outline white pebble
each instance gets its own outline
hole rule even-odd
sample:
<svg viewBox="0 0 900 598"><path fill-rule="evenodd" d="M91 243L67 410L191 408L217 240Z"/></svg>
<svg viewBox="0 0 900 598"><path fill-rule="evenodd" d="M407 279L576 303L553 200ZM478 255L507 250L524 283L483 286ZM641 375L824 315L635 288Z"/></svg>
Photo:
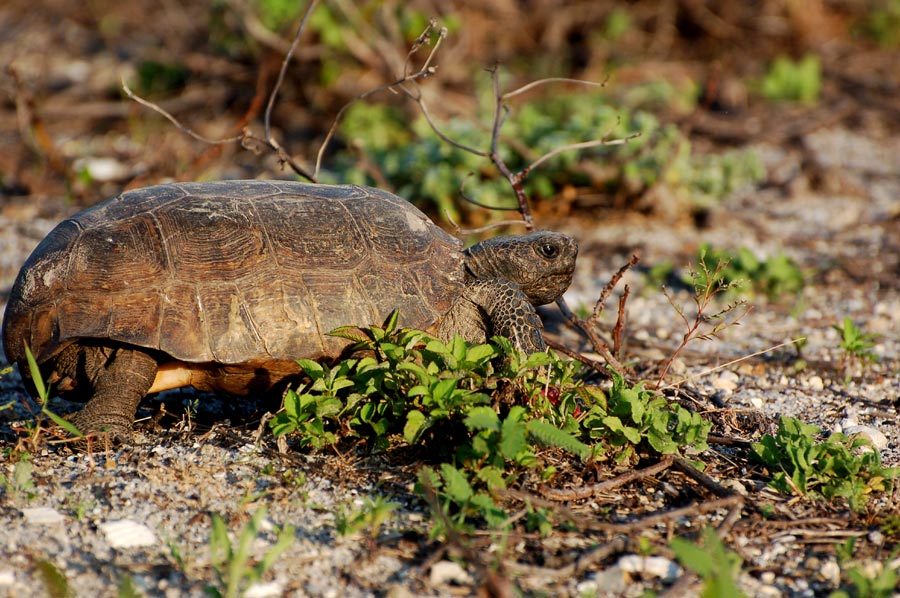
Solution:
<svg viewBox="0 0 900 598"><path fill-rule="evenodd" d="M101 524L99 527L106 537L110 545L114 548L125 548L146 546L150 546L156 543L157 539L153 531L145 525L128 519L112 521Z"/></svg>
<svg viewBox="0 0 900 598"><path fill-rule="evenodd" d="M734 391L737 387L737 382L727 376L723 375L714 380L712 384L714 388L730 393Z"/></svg>
<svg viewBox="0 0 900 598"><path fill-rule="evenodd" d="M840 567L836 561L832 560L829 560L822 564L819 570L820 573L825 580L835 585L837 585L840 581L841 574Z"/></svg>
<svg viewBox="0 0 900 598"><path fill-rule="evenodd" d="M64 522L64 516L53 508L48 507L23 508L22 512L27 522L36 525L52 525Z"/></svg>
<svg viewBox="0 0 900 598"><path fill-rule="evenodd" d="M285 585L277 581L272 581L265 583L261 582L255 583L247 588L243 595L246 598L275 598L283 595Z"/></svg>
<svg viewBox="0 0 900 598"><path fill-rule="evenodd" d="M7 587L13 585L15 582L15 571L11 569L0 570L0 587Z"/></svg>
<svg viewBox="0 0 900 598"><path fill-rule="evenodd" d="M663 557L653 556L625 555L619 559L617 566L623 571L627 573L634 573L651 577L658 578L665 582L673 582L678 576L680 572L680 568L675 562Z"/></svg>
<svg viewBox="0 0 900 598"><path fill-rule="evenodd" d="M76 168L86 170L92 179L99 182L111 182L123 180L129 176L130 172L129 167L114 158L102 157L96 158L89 158L82 160L76 161Z"/></svg>
<svg viewBox="0 0 900 598"><path fill-rule="evenodd" d="M820 391L824 390L825 386L824 381L821 377L817 375L812 375L807 381L807 385L811 390Z"/></svg>
<svg viewBox="0 0 900 598"><path fill-rule="evenodd" d="M869 441L873 449L880 451L886 448L888 444L888 440L885 434L878 430L870 426L862 425L843 427L844 434L851 438L860 437Z"/></svg>
<svg viewBox="0 0 900 598"><path fill-rule="evenodd" d="M577 584L576 589L580 596L591 595L600 595L601 591L607 594L612 594L616 595L624 593L628 585L628 580L624 571L617 564L596 574L593 579L588 579Z"/></svg>
<svg viewBox="0 0 900 598"><path fill-rule="evenodd" d="M431 566L430 579L430 583L435 586L440 585L452 584L463 585L470 585L474 582L469 574L457 563L450 561L440 561Z"/></svg>

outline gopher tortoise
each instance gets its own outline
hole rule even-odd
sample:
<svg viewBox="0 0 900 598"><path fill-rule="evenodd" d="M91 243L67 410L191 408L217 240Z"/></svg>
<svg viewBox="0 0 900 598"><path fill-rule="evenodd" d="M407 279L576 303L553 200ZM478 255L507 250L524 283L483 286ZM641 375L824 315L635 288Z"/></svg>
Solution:
<svg viewBox="0 0 900 598"><path fill-rule="evenodd" d="M71 420L83 432L109 431L122 438L128 438L140 400L149 393L185 386L240 395L271 389L300 372L296 358L335 359L348 347L350 341L327 335L338 326L382 323L393 310L399 310L400 326L426 330L445 340L457 335L478 343L497 333L528 353L546 349L535 307L555 301L570 285L577 252L575 240L551 231L495 238L466 249L408 202L389 193L368 187L315 185L281 181L228 181L167 184L126 192L60 223L34 250L14 282L3 322L3 341L7 357L27 376L26 344L61 397L88 402Z"/></svg>

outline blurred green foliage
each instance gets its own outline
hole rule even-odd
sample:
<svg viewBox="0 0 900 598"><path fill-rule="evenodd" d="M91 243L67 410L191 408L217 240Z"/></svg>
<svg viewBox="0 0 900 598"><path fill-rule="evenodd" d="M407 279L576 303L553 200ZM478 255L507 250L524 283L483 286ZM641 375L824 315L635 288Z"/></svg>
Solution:
<svg viewBox="0 0 900 598"><path fill-rule="evenodd" d="M146 60L139 63L137 67L137 89L139 94L153 98L168 95L179 90L185 86L190 75L188 68L181 63L164 63L152 60Z"/></svg>
<svg viewBox="0 0 900 598"><path fill-rule="evenodd" d="M799 61L794 61L786 57L779 57L773 63L761 83L760 90L763 96L772 101L791 101L811 104L818 101L822 83L822 73L821 62L818 56L812 54L808 54Z"/></svg>
<svg viewBox="0 0 900 598"><path fill-rule="evenodd" d="M525 183L526 192L535 199L550 199L568 185L599 188L611 195L636 196L661 183L685 198L688 205L705 207L741 187L761 179L765 172L758 157L750 151L726 152L715 155L692 155L690 143L675 125L664 125L650 111L612 107L606 97L592 92L541 98L514 108L501 133L500 154L513 172L523 169L540 156L570 144L597 139L621 139L639 132L639 136L620 144L559 153L531 173ZM344 143L355 151L338 153L328 162L329 172L322 178L327 182L373 184L377 182L368 170L362 168L359 153L365 154L364 162L393 184L401 196L428 200L441 210L456 214L460 189L464 185L466 194L487 205L510 207L515 203L509 184L502 179L488 159L446 143L437 137L422 116L410 123L405 113L397 108L360 102L348 109L340 128ZM486 151L490 148L490 116L479 121L455 119L439 125L446 135L463 145Z"/></svg>
<svg viewBox="0 0 900 598"><path fill-rule="evenodd" d="M285 30L297 20L304 9L306 3L299 3L294 0L255 0L253 3L255 10L264 26L273 31L277 32Z"/></svg>
<svg viewBox="0 0 900 598"><path fill-rule="evenodd" d="M895 48L900 47L900 0L876 0L873 6L854 28L856 32L873 40L881 46L887 48Z"/></svg>
<svg viewBox="0 0 900 598"><path fill-rule="evenodd" d="M763 292L773 301L789 296L793 297L802 290L805 284L805 275L792 259L780 252L767 259L761 259L748 248L743 247L733 251L713 248L705 242L698 251L698 260L706 264L711 269L722 262L725 266L718 272L722 283L730 285L735 292L743 292L754 290ZM748 282L750 289L741 283Z"/></svg>

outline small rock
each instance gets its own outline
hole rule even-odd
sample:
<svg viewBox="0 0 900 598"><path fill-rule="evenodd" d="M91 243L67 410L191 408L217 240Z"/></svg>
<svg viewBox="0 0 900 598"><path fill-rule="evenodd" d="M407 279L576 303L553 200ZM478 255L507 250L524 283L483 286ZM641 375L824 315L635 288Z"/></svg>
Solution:
<svg viewBox="0 0 900 598"><path fill-rule="evenodd" d="M885 539L883 533L877 530L871 532L867 535L867 539L874 545L879 546L883 545Z"/></svg>
<svg viewBox="0 0 900 598"><path fill-rule="evenodd" d="M0 588L5 587L12 586L15 582L15 571L11 569L0 570Z"/></svg>
<svg viewBox="0 0 900 598"><path fill-rule="evenodd" d="M680 572L680 567L674 562L664 557L631 555L625 555L619 559L617 566L623 571L627 573L634 573L651 577L658 578L667 583L673 582L678 576Z"/></svg>
<svg viewBox="0 0 900 598"><path fill-rule="evenodd" d="M440 561L431 566L430 579L430 583L435 586L452 584L463 585L470 585L474 582L469 574L457 563L450 561Z"/></svg>
<svg viewBox="0 0 900 598"><path fill-rule="evenodd" d="M87 171L92 179L99 182L111 182L123 180L128 177L131 171L129 167L123 163L113 158L103 157L97 158L89 158L82 160L76 161L76 168L80 170L83 169Z"/></svg>
<svg viewBox="0 0 900 598"><path fill-rule="evenodd" d="M38 525L52 525L63 522L65 518L61 513L50 507L36 507L34 508L27 508L22 510L23 515L28 523Z"/></svg>
<svg viewBox="0 0 900 598"><path fill-rule="evenodd" d="M822 564L819 571L823 579L833 585L839 585L841 574L840 567L835 560L829 560Z"/></svg>
<svg viewBox="0 0 900 598"><path fill-rule="evenodd" d="M583 596L600 595L601 590L605 595L616 595L623 594L627 588L628 582L625 572L617 565L615 565L602 571L595 575L593 579L588 579L577 584L576 589L579 596Z"/></svg>
<svg viewBox="0 0 900 598"><path fill-rule="evenodd" d="M749 495L747 488L739 480L733 479L725 479L720 482L720 485L725 488L732 490L738 494L745 497Z"/></svg>
<svg viewBox="0 0 900 598"><path fill-rule="evenodd" d="M730 376L724 374L713 381L713 387L719 390L725 391L727 393L733 392L737 387L737 383L734 379L735 375L729 372Z"/></svg>
<svg viewBox="0 0 900 598"><path fill-rule="evenodd" d="M807 381L807 385L811 390L820 391L824 390L825 386L824 381L821 377L817 375L812 375Z"/></svg>
<svg viewBox="0 0 900 598"><path fill-rule="evenodd" d="M870 426L862 425L843 427L844 434L852 438L860 437L869 441L873 449L880 451L886 448L888 444L888 440L884 433Z"/></svg>
<svg viewBox="0 0 900 598"><path fill-rule="evenodd" d="M99 527L106 537L110 545L114 548L125 548L146 546L150 546L156 543L157 539L153 531L145 525L131 520L123 519L124 520L113 521L101 524Z"/></svg>
<svg viewBox="0 0 900 598"><path fill-rule="evenodd" d="M270 582L261 582L255 583L247 588L243 595L246 598L274 598L282 596L284 591L284 584L277 581L272 581Z"/></svg>

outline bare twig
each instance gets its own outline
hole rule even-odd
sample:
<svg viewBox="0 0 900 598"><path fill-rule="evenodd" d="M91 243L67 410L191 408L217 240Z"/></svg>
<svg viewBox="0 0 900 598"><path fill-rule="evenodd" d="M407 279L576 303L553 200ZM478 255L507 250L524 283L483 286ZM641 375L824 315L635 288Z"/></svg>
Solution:
<svg viewBox="0 0 900 598"><path fill-rule="evenodd" d="M550 579L555 580L570 579L594 567L599 563L615 555L626 551L631 543L626 535L618 535L608 543L596 546L579 555L573 562L559 568L541 567L514 562L507 565L511 571L520 575L528 575L538 577L542 579Z"/></svg>
<svg viewBox="0 0 900 598"><path fill-rule="evenodd" d="M294 160L272 136L270 123L272 111L292 56L298 45L303 31L310 15L318 0L310 0L299 25L289 51L284 58L276 83L268 99L264 120L264 140L253 135L249 127L244 127L241 135L215 140L201 135L183 124L170 113L157 104L135 94L122 78L122 87L125 94L134 101L160 114L172 123L179 130L197 140L210 145L220 145L240 141L242 146L253 151L257 151L259 146L265 146L275 152L281 164L286 164L297 174L315 183L315 177L298 164Z"/></svg>
<svg viewBox="0 0 900 598"><path fill-rule="evenodd" d="M588 338L593 348L615 371L621 375L625 376L625 367L613 356L607 343L601 339L593 328L588 326L585 321L577 317L568 306L564 299L561 296L556 303L564 317L576 328L584 333Z"/></svg>
<svg viewBox="0 0 900 598"><path fill-rule="evenodd" d="M658 463L639 470L633 470L610 479L581 488L569 489L542 488L541 493L545 498L555 501L564 502L584 499L592 497L602 492L608 491L634 481L655 475L670 467L673 463L673 455L666 455Z"/></svg>
<svg viewBox="0 0 900 598"><path fill-rule="evenodd" d="M722 283L722 271L728 264L727 260L719 260L715 268L712 272L703 259L699 259L698 264L702 271L702 275L691 269L691 277L694 284L694 294L692 298L696 309L693 319L689 319L683 308L676 303L674 297L663 287L663 292L670 304L685 324L686 330L678 347L664 362L664 366L653 389L659 389L673 362L691 341L696 339L709 340L729 327L738 325L740 321L752 308L743 299L729 304L714 314L707 316L705 312L712 302L714 297L731 287L735 283ZM743 306L747 307L730 321L726 320L726 316ZM706 332L702 331L702 327L716 320L721 320Z"/></svg>
<svg viewBox="0 0 900 598"><path fill-rule="evenodd" d="M452 228L453 232L456 236L465 235L474 235L483 233L493 229L508 226L524 225L524 222L520 220L508 220L498 221L481 227L470 229L461 228L453 219L448 211L444 209L444 216Z"/></svg>
<svg viewBox="0 0 900 598"><path fill-rule="evenodd" d="M269 97L265 113L264 120L265 139L267 143L273 144L274 142L271 136L270 124L272 111L291 59L299 43L301 37L309 18L317 4L319 0L310 0L302 17L290 47L283 60L276 83Z"/></svg>
<svg viewBox="0 0 900 598"><path fill-rule="evenodd" d="M570 144L556 148L540 157L522 170L520 174L523 178L533 170L548 160L563 152L605 146L621 145L635 138L640 137L641 133L637 132L623 138L611 139L602 139Z"/></svg>
<svg viewBox="0 0 900 598"><path fill-rule="evenodd" d="M733 495L735 493L722 486L713 478L695 467L687 460L679 456L675 456L673 462L674 468L683 473L695 481L708 490L721 497Z"/></svg>
<svg viewBox="0 0 900 598"><path fill-rule="evenodd" d="M382 91L402 92L423 107L421 94L407 88L406 83L416 83L433 75L436 71L436 67L431 65L434 56L447 34L446 28L441 28L434 44L422 67L414 73L406 74L400 78L388 84L366 91L350 101L341 108L335 118L317 154L314 173L318 176L321 166L322 158L342 119L347 110L358 101L366 99ZM436 25L434 21L430 21L424 32L415 40L407 58L407 65L411 56L423 46L422 40L428 38ZM424 107L423 113L434 131L445 142L451 143L467 151L477 151L457 144L440 132L432 122ZM404 70L409 68L405 65Z"/></svg>
<svg viewBox="0 0 900 598"><path fill-rule="evenodd" d="M621 534L632 534L640 530L649 528L670 521L684 517L706 513L724 508L732 509L735 505L745 505L745 499L739 495L733 495L702 502L690 504L684 507L651 515L631 522L621 523L610 523L584 517L557 502L537 496L533 494L519 490L504 490L502 495L540 507L552 509L557 515L566 519L579 529Z"/></svg>
<svg viewBox="0 0 900 598"><path fill-rule="evenodd" d="M242 136L236 136L217 140L211 139L197 133L188 127L184 125L174 116L157 104L143 98L135 94L127 84L123 77L121 81L123 91L127 97L141 105L146 107L158 113L167 119L177 128L184 133L201 142L212 145L217 145L233 143L242 139Z"/></svg>
<svg viewBox="0 0 900 598"><path fill-rule="evenodd" d="M503 95L500 91L499 70L496 66L490 70L495 98L495 108L490 147L490 159L501 173L509 182L519 205L519 210L526 224L527 230L534 230L534 224L530 206L522 184L524 177L521 173L513 174L508 167L499 152L499 133L502 125L509 113L509 108L504 103Z"/></svg>
<svg viewBox="0 0 900 598"><path fill-rule="evenodd" d="M634 256L614 274L603 288L591 314L586 320L577 317L561 296L556 302L562 313L573 327L585 334L596 352L601 355L614 370L621 375L625 376L625 369L610 349L608 343L601 339L597 333L597 327L606 301L614 288L624 275L626 271L638 263L639 257ZM625 301L628 295L627 291L620 300L616 326L614 330L614 346L617 350L621 343L621 333L624 325Z"/></svg>
<svg viewBox="0 0 900 598"><path fill-rule="evenodd" d="M613 330L613 346L612 351L617 357L621 357L622 351L622 333L625 327L626 315L626 303L630 293L630 287L626 284L623 289L623 292L619 300L616 324Z"/></svg>
<svg viewBox="0 0 900 598"><path fill-rule="evenodd" d="M629 261L621 267L610 279L605 285L596 303L592 313L588 320L589 324L596 324L601 316L607 300L615 287L627 271L639 262L639 257L633 254Z"/></svg>
<svg viewBox="0 0 900 598"><path fill-rule="evenodd" d="M504 93L501 99L507 100L524 93L544 84L561 83L570 83L587 86L601 88L606 86L608 79L601 82L593 82L579 79L552 77L530 82L512 91Z"/></svg>

